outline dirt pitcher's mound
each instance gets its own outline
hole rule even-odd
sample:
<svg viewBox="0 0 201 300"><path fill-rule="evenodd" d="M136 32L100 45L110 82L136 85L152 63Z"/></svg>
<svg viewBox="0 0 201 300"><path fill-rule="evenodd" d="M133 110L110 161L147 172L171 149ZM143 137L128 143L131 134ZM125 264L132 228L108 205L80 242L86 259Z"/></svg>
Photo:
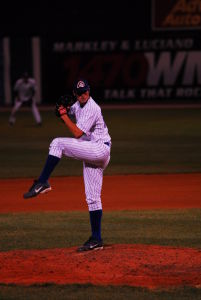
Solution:
<svg viewBox="0 0 201 300"><path fill-rule="evenodd" d="M192 286L201 287L201 250L195 249L158 246L148 245L109 245L102 250L83 253L77 253L75 247L66 249L30 250L20 250L4 252L0 252L0 283L9 284L16 284L27 285L53 283L58 284L88 283L100 285L123 285L138 286L150 288L162 288L182 286Z"/></svg>

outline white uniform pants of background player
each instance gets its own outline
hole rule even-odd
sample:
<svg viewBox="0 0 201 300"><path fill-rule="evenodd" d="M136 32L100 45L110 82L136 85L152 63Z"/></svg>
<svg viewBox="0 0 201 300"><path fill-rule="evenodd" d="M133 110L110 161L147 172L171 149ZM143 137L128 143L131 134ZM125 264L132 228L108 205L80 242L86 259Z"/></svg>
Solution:
<svg viewBox="0 0 201 300"><path fill-rule="evenodd" d="M19 110L23 103L26 103L21 101L20 101L17 99L15 99L15 103L12 109L9 119L9 123L14 124L16 120L16 114L18 110ZM37 124L40 124L41 122L41 117L39 111L37 107L34 98L31 103L31 108L33 116Z"/></svg>
<svg viewBox="0 0 201 300"><path fill-rule="evenodd" d="M102 141L97 142L85 141L79 139L71 138L56 138L51 142L49 150L49 155L55 156L59 158L63 155L79 160L83 161L83 173L85 189L86 199L88 205L89 211L99 210L102 209L101 194L103 179L103 171L107 166L109 162L110 158L110 146L106 145Z"/></svg>

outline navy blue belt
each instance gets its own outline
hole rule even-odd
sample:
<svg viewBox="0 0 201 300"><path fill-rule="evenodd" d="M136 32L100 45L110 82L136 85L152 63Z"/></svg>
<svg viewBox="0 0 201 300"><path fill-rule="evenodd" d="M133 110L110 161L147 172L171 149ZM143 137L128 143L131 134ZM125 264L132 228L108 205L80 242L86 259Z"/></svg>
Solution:
<svg viewBox="0 0 201 300"><path fill-rule="evenodd" d="M110 146L110 142L104 142L105 145Z"/></svg>

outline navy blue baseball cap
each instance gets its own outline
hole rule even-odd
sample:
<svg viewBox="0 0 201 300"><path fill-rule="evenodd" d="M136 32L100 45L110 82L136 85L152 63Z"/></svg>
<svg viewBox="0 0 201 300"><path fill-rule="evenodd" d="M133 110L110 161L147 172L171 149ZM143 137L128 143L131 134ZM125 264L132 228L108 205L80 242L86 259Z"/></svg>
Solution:
<svg viewBox="0 0 201 300"><path fill-rule="evenodd" d="M73 87L73 92L77 94L77 95L81 95L81 94L85 93L85 92L90 90L90 87L88 81L85 79L81 79L83 78L79 79L78 79L74 82Z"/></svg>

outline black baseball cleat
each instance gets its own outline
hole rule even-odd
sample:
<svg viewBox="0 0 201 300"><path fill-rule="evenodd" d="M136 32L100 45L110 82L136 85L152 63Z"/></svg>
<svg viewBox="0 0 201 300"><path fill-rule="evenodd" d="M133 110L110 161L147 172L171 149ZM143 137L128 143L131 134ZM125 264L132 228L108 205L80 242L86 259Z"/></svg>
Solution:
<svg viewBox="0 0 201 300"><path fill-rule="evenodd" d="M51 187L49 183L48 182L44 183L38 182L36 179L33 184L30 188L28 192L23 195L23 196L26 200L28 198L34 197L41 193L45 193L51 190Z"/></svg>
<svg viewBox="0 0 201 300"><path fill-rule="evenodd" d="M92 237L90 237L82 246L77 249L77 252L91 251L94 250L102 250L103 248L103 242L102 240L100 241L97 240Z"/></svg>

